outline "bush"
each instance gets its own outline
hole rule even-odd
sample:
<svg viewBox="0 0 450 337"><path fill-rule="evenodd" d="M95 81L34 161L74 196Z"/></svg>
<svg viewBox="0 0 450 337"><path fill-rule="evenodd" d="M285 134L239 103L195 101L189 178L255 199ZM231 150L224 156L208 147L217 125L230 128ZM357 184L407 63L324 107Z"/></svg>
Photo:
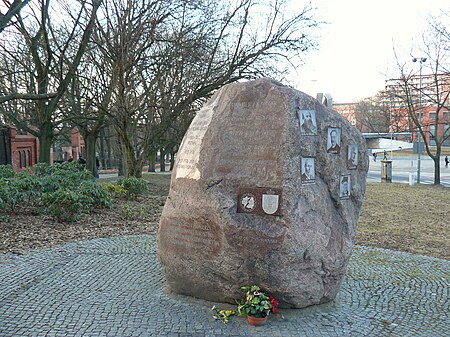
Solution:
<svg viewBox="0 0 450 337"><path fill-rule="evenodd" d="M81 212L88 210L92 207L112 207L111 197L104 187L96 183L94 177L79 164L75 162L70 163L65 162L60 164L56 164L52 166L42 163L37 164L31 168L17 174L12 171L12 167L0 167L0 209L11 208L18 204L26 204L36 206L36 214L49 214L55 217L60 221L68 221L72 222L78 220Z"/></svg>
<svg viewBox="0 0 450 337"><path fill-rule="evenodd" d="M104 183L106 184L102 184L102 185L107 191L110 195L116 198L120 198L125 197L126 193L126 191L124 187L120 185L118 185L111 183Z"/></svg>
<svg viewBox="0 0 450 337"><path fill-rule="evenodd" d="M72 174L70 173L75 173L84 171L84 167L76 162L64 162L62 163L56 163L52 166L46 163L38 163L29 169L30 174L33 174L40 177L45 176L57 175L58 176L66 176Z"/></svg>
<svg viewBox="0 0 450 337"><path fill-rule="evenodd" d="M27 170L28 173L31 174L41 177L43 176L50 175L53 173L53 167L46 163L38 163L28 169Z"/></svg>
<svg viewBox="0 0 450 337"><path fill-rule="evenodd" d="M13 209L21 199L21 192L18 187L15 178L4 178L0 180L0 209L7 209L5 208Z"/></svg>
<svg viewBox="0 0 450 337"><path fill-rule="evenodd" d="M16 173L14 171L12 166L8 164L9 165L0 165L0 178L11 178L15 177Z"/></svg>
<svg viewBox="0 0 450 337"><path fill-rule="evenodd" d="M73 191L65 189L60 189L54 192L45 193L42 197L42 202L44 206L48 209L49 214L53 216L59 220L57 221L68 222L73 222L79 220L80 213L84 210L88 210L93 202L92 198L85 195L79 193L79 191Z"/></svg>
<svg viewBox="0 0 450 337"><path fill-rule="evenodd" d="M40 188L40 193L47 193L54 192L60 188L73 190L78 188L83 181L93 181L94 179L91 173L83 169L81 165L75 162L66 162L59 164L55 164L54 166L50 166L47 164L39 163L32 167L26 175L40 178L41 183Z"/></svg>
<svg viewBox="0 0 450 337"><path fill-rule="evenodd" d="M99 184L94 181L83 181L77 190L79 194L86 196L92 199L92 205L98 207L105 207L110 208L112 205L112 200L110 195L105 187Z"/></svg>
<svg viewBox="0 0 450 337"><path fill-rule="evenodd" d="M20 196L22 203L27 203L33 205L39 205L42 194L42 187L43 179L36 176L24 173L20 173L15 180L15 184L22 195Z"/></svg>
<svg viewBox="0 0 450 337"><path fill-rule="evenodd" d="M117 184L125 189L125 193L126 197L136 199L138 195L143 195L148 189L148 185L147 181L141 178L131 177L130 177L123 179L119 180Z"/></svg>

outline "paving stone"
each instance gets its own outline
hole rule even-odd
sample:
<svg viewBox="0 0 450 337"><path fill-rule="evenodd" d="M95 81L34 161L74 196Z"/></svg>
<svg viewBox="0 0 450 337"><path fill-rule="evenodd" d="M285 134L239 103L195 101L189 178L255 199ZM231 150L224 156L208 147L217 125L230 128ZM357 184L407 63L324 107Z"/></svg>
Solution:
<svg viewBox="0 0 450 337"><path fill-rule="evenodd" d="M145 235L97 239L69 244L20 256L9 254L0 254L0 336L230 336L445 336L450 325L449 308L450 261L380 249L357 246L352 255L347 274L337 298L333 302L300 310L282 310L284 318L271 316L264 327L250 327L243 317L233 317L227 325L212 319L211 307L215 304L221 308L233 308L227 304L218 304L169 293L156 254L155 235Z"/></svg>

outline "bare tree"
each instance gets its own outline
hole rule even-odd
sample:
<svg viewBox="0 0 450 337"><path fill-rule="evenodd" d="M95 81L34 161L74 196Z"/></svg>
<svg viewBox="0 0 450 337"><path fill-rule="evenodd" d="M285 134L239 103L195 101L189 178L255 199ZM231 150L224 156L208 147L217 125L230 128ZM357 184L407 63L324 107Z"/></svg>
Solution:
<svg viewBox="0 0 450 337"><path fill-rule="evenodd" d="M393 100L402 102L405 110L412 125L412 130L418 133L424 143L427 154L434 162L434 185L440 185L440 158L443 144L450 138L450 120L449 116L450 108L450 77L449 58L450 44L449 35L445 33L445 25L432 21L431 30L423 36L423 47L420 52L425 56L420 58L420 68L424 62L429 73L423 75L416 69L412 69L409 62L402 64L397 60L400 73L399 79L391 80L391 86L389 92ZM426 121L421 118L424 110L432 111L432 117Z"/></svg>
<svg viewBox="0 0 450 337"><path fill-rule="evenodd" d="M149 137L143 131L146 127L149 117L145 116L152 112L152 107L147 104L144 81L142 74L151 60L151 55L149 51L155 40L154 36L156 28L167 16L168 11L172 8L170 4L161 0L144 3L129 0L125 1L112 0L107 3L101 15L106 19L99 22L95 40L102 56L104 68L114 80L109 83L108 90L112 90L112 101L109 107L103 107L117 133L123 154L124 170L123 175L141 176L144 158L142 153L147 153L146 144L141 138Z"/></svg>
<svg viewBox="0 0 450 337"><path fill-rule="evenodd" d="M377 96L366 99L357 103L356 108L356 127L360 130L366 130L366 132L379 133L384 133L389 132L389 128L391 120L390 112L391 113L389 102L385 100L382 95L377 95Z"/></svg>
<svg viewBox="0 0 450 337"><path fill-rule="evenodd" d="M243 79L250 79L266 76L282 79L288 65L292 60L313 46L313 42L308 38L309 29L318 25L311 17L312 8L306 7L299 13L288 16L284 9L285 1L278 1L263 6L256 1L244 0L231 3L213 0L200 2L172 1L169 8L166 2L152 2L160 11L152 10L153 17L140 12L144 7L138 8L137 4L126 2L122 9L118 3L111 8L105 27L98 31L104 55L114 61L113 69L119 78L114 94L114 102L110 110L112 120L120 139L127 167L126 174L140 176L144 162L156 146L176 147L170 138L182 139L178 131L184 123L178 121L185 117L192 118L192 110L199 100L203 101L224 85ZM149 29L141 28L150 25Z"/></svg>
<svg viewBox="0 0 450 337"><path fill-rule="evenodd" d="M7 0L3 0L3 4L7 6L8 9L5 14L0 13L0 33L7 27L10 25L12 20L14 16L18 14L21 10L29 1L30 0L15 0L12 2Z"/></svg>
<svg viewBox="0 0 450 337"><path fill-rule="evenodd" d="M17 72L28 74L31 85L19 88L14 92L7 92L4 88L3 103L12 99L28 99L35 97L39 99L34 103L30 115L34 116L35 124L25 124L1 104L2 112L8 119L19 127L39 138L39 162L50 162L50 152L55 133L56 124L61 123L59 104L69 88L90 39L95 22L96 14L102 0L70 2L59 1L59 12L52 10L50 0L40 0L36 6L30 6L30 11L25 18L20 12L15 15L16 21L14 25L16 40L4 46L2 52L8 55L11 62L22 67ZM61 13L61 8L66 10L64 20L52 17ZM24 56L30 63L24 62Z"/></svg>

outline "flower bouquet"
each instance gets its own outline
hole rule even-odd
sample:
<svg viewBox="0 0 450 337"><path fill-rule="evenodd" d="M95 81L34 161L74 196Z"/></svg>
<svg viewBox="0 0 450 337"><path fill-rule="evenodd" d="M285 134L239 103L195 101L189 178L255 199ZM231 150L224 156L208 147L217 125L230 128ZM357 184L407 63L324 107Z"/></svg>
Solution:
<svg viewBox="0 0 450 337"><path fill-rule="evenodd" d="M258 286L255 285L251 286L244 286L240 288L245 292L245 297L238 302L238 316L247 315L248 320L250 324L255 325L259 325L264 324L265 321L270 312L274 314L278 314L278 302L272 296L268 296L264 294Z"/></svg>

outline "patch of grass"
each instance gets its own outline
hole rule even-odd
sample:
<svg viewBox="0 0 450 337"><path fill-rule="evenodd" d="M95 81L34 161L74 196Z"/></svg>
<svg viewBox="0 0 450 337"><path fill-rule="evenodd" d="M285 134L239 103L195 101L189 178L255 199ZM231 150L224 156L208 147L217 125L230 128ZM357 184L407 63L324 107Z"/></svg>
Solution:
<svg viewBox="0 0 450 337"><path fill-rule="evenodd" d="M406 184L392 184L373 183L367 185L365 200L361 212L357 230L356 241L358 245L373 246L432 256L444 259L450 260L450 189L441 186L423 185L410 186Z"/></svg>

